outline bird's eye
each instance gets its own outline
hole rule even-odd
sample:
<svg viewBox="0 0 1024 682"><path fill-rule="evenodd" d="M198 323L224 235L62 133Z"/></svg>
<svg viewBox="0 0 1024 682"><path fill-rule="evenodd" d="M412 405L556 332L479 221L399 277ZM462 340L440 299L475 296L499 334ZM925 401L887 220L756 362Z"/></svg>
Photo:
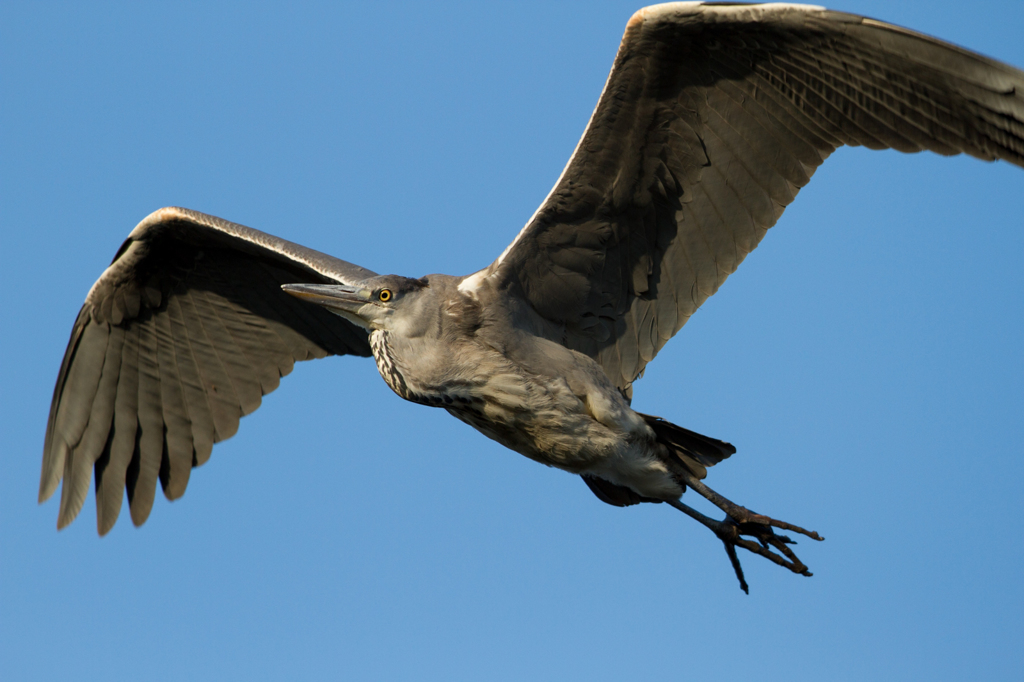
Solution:
<svg viewBox="0 0 1024 682"><path fill-rule="evenodd" d="M393 296L391 290L387 289L383 289L379 292L378 297L381 302L388 302Z"/></svg>

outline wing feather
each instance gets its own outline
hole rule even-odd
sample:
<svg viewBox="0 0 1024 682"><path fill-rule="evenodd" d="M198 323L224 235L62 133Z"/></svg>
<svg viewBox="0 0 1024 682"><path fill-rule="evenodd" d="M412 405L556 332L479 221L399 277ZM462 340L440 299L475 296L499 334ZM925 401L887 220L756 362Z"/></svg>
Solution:
<svg viewBox="0 0 1024 682"><path fill-rule="evenodd" d="M210 348L226 381L226 386L230 386L230 394L225 396L229 402L236 404L240 408L241 416L252 413L261 405L262 394L257 374L251 369L242 349L219 316L213 295L208 292L192 291L192 297L204 329L211 344Z"/></svg>
<svg viewBox="0 0 1024 682"><path fill-rule="evenodd" d="M242 405L214 346L219 341L209 335L200 307L203 296L201 291L189 291L180 297L186 332L195 357L201 386L207 397L215 428L215 443L232 437L237 431L239 420L243 413Z"/></svg>
<svg viewBox="0 0 1024 682"><path fill-rule="evenodd" d="M160 465L160 480L166 499L173 500L184 494L190 475L194 457L193 425L190 420L172 335L169 315L156 315L151 320L152 330L156 337L159 368L161 399L163 414L165 453Z"/></svg>
<svg viewBox="0 0 1024 682"><path fill-rule="evenodd" d="M513 305L523 324L596 359L625 394L650 360L756 247L822 162L840 145L952 154L967 153L982 159L1002 159L1024 167L1024 72L912 31L856 16L809 6L686 3L659 5L642 10L630 20L606 86L577 149L545 202L497 261L464 282L478 296L489 290L522 296L526 305Z"/></svg>
<svg viewBox="0 0 1024 682"><path fill-rule="evenodd" d="M213 417L213 410L199 374L199 367L195 352L189 338L184 311L180 297L176 296L169 301L166 309L167 315L159 316L166 321L170 331L186 414L191 425L191 434L193 445L193 467L203 464L209 459L216 436L216 427Z"/></svg>
<svg viewBox="0 0 1024 682"><path fill-rule="evenodd" d="M85 465L81 475L87 485L91 469L107 449L113 427L113 419L121 367L125 336L124 330L118 327L109 327L109 335L103 367L97 391L94 397L88 426L79 444L75 447L76 455ZM85 492L81 494L84 500Z"/></svg>
<svg viewBox="0 0 1024 682"><path fill-rule="evenodd" d="M148 517L154 501L156 484L164 454L164 426L161 390L161 369L158 363L158 344L152 329L152 318L136 323L139 333L137 418L138 422L137 444L127 470L126 487L132 521L137 526L141 526Z"/></svg>
<svg viewBox="0 0 1024 682"><path fill-rule="evenodd" d="M138 424L139 326L132 325L125 329L117 391L115 398L113 428L108 440L108 444L95 466L96 486L97 521L100 534L105 534L114 524L120 512L126 484L126 473L137 447ZM62 497L58 528L64 527L74 519L80 508L66 508ZM82 477L65 477L63 490L67 490Z"/></svg>
<svg viewBox="0 0 1024 682"><path fill-rule="evenodd" d="M91 470L94 460L89 453L78 447L87 429L92 410L92 402L99 388L106 359L109 329L106 325L86 325L78 339L77 347L72 351L74 358L70 365L64 390L88 396L88 403L63 405L57 410L54 428L56 444L59 454L54 460L63 459L64 473L85 474L76 478L76 486L62 489L62 507L80 509L87 494Z"/></svg>

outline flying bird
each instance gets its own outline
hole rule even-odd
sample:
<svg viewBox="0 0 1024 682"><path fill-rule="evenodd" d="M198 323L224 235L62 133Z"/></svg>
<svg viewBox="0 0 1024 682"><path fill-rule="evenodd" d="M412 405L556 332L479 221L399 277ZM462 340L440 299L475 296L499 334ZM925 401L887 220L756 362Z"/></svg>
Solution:
<svg viewBox="0 0 1024 682"><path fill-rule="evenodd" d="M630 19L603 92L579 143L548 197L495 262L470 275L380 276L370 270L226 220L181 208L161 208L136 225L85 299L60 368L46 430L39 499L49 499L63 479L57 528L67 526L81 510L94 477L99 534L113 528L126 493L134 525L146 522L159 484L171 501L184 494L192 469L208 461L214 444L229 437L298 361L343 354L372 356L385 383L403 399L444 410L510 449L541 463L577 474L601 501L617 506L666 502L707 527L722 541L742 589L747 590L737 546L802 575L812 575L793 551L790 533L820 540L818 533L744 508L704 484L709 469L737 452L731 444L631 409L633 385L659 351L753 250L827 156L842 145L975 156L1024 166L1024 72L937 39L871 19L799 4L743 5L685 2L645 7ZM725 512L722 520L707 517L681 500L688 488Z"/></svg>

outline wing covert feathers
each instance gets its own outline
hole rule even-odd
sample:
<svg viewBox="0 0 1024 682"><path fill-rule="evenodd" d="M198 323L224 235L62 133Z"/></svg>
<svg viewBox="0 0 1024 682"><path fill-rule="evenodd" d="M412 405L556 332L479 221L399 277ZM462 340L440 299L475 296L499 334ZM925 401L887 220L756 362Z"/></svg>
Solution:
<svg viewBox="0 0 1024 682"><path fill-rule="evenodd" d="M74 325L55 388L46 437L39 500L48 499L63 479L58 527L65 527L80 512L95 470L98 530L103 535L114 526L126 492L133 522L142 525L152 509L158 479L166 497L172 500L184 494L192 468L208 460L213 444L236 433L240 418L258 408L263 395L273 391L298 361L338 354L370 355L365 333L339 317L283 294L279 285L288 282L354 282L374 275L370 271L244 227L185 209L162 209L140 222L91 291Z"/></svg>
<svg viewBox="0 0 1024 682"><path fill-rule="evenodd" d="M828 155L841 145L967 155L1024 166L1024 72L922 34L861 17L802 5L724 5L673 3L641 9L629 22L605 88L577 149L547 199L504 254L471 282L493 280L495 288L520 296L528 323L549 338L596 358L616 385L628 393L645 366L752 251Z"/></svg>

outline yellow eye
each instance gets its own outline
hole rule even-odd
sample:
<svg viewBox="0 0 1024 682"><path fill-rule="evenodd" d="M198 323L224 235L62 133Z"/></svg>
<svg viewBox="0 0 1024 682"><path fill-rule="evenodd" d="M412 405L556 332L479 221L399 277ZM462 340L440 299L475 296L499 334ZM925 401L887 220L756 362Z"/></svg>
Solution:
<svg viewBox="0 0 1024 682"><path fill-rule="evenodd" d="M379 292L378 297L381 302L386 302L390 300L393 296L391 290L387 289L383 289Z"/></svg>

